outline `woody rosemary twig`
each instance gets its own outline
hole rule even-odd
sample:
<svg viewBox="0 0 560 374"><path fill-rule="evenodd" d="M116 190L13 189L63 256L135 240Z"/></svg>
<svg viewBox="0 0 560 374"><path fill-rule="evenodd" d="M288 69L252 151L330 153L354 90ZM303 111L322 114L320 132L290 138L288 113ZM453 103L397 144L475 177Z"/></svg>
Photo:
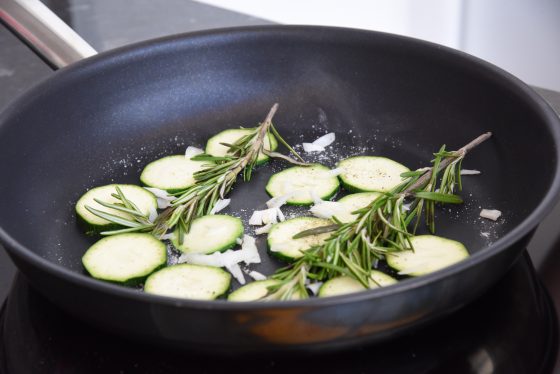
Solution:
<svg viewBox="0 0 560 374"><path fill-rule="evenodd" d="M462 199L454 193L456 188L461 189L461 163L467 153L492 136L486 132L458 150L450 152L445 150L445 145L437 152L431 166L402 174L403 182L389 192L384 193L365 208L352 212L358 216L353 222L343 223L334 218L335 224L304 231L293 237L298 238L321 233L332 232L331 236L322 244L310 248L303 252L303 256L294 263L277 271L272 277L278 281L262 300L289 300L295 295L307 295L306 284L308 280L325 281L340 275L350 276L359 281L364 287L369 288L373 263L392 252L413 250L411 238L415 233L423 213L429 230L433 233L435 229L435 203L462 203ZM415 221L411 232L408 227Z"/></svg>
<svg viewBox="0 0 560 374"><path fill-rule="evenodd" d="M176 227L180 243L183 237L182 233L188 232L191 224L194 219L211 213L218 200L223 198L230 192L241 172L245 181L249 181L256 165L259 154L263 153L271 157L281 158L295 164L306 165L298 154L281 136L271 122L278 108L277 102L270 110L264 121L257 126L252 132L242 137L232 144L222 143L229 148L227 156L218 157L206 154L201 154L190 158L195 161L208 161L207 167L193 174L196 182L191 186L177 194L171 205L152 220L135 207L118 191L114 196L119 201L115 203L97 202L108 208L122 211L129 214L131 218L125 218L90 207L86 207L90 212L109 221L126 227L125 229L102 232L105 236L125 232L151 232L157 237L164 235L167 231ZM265 138L272 135L287 148L299 161L276 152L272 152L264 148Z"/></svg>

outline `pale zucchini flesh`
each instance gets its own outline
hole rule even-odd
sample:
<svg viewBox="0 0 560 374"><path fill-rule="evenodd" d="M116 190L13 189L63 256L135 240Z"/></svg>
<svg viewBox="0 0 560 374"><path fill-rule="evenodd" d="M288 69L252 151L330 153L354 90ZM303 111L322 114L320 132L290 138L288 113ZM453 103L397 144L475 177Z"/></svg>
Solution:
<svg viewBox="0 0 560 374"><path fill-rule="evenodd" d="M138 284L150 274L160 268L166 265L167 257L166 245L149 234L139 233L130 233L105 237L91 246L82 257L82 263L89 274L96 279L129 285Z"/></svg>
<svg viewBox="0 0 560 374"><path fill-rule="evenodd" d="M241 302L254 301L259 300L267 295L269 291L268 287L274 286L279 281L272 279L266 279L268 280L255 281L241 287L227 296L229 301ZM307 296L297 292L292 294L290 300L298 300L303 298Z"/></svg>
<svg viewBox="0 0 560 374"><path fill-rule="evenodd" d="M322 244L326 239L330 237L331 233L327 233L303 237L304 238L293 239L293 236L303 231L321 226L332 225L332 221L325 219L310 217L300 217L288 220L273 225L268 234L267 243L271 254L283 260L292 261L302 256L304 251L314 246Z"/></svg>
<svg viewBox="0 0 560 374"><path fill-rule="evenodd" d="M220 268L207 266L184 264L180 264L164 268L154 273L147 278L144 287L144 291L148 293L171 297L201 300L213 300L223 295L229 290L231 282L231 275L227 272Z"/></svg>
<svg viewBox="0 0 560 374"><path fill-rule="evenodd" d="M179 243L176 230L171 240L174 246L183 253L192 253L207 254L218 251L224 251L236 245L237 240L243 236L244 228L241 219L232 216L224 215L208 215L195 219L192 223L188 233L184 234L182 244Z"/></svg>
<svg viewBox="0 0 560 374"><path fill-rule="evenodd" d="M437 236L429 235L421 235L410 238L415 251L409 250L387 254L386 258L387 264L396 270L402 275L421 276L444 268L454 264L467 258L469 254L465 246L461 243L457 241Z"/></svg>
<svg viewBox="0 0 560 374"><path fill-rule="evenodd" d="M372 191L381 192L389 191L398 185L402 182L401 174L410 171L407 167L393 160L384 157L366 156L356 156L345 159L339 162L337 166L342 171L339 177L342 182L345 189L352 192L368 192Z"/></svg>
<svg viewBox="0 0 560 374"><path fill-rule="evenodd" d="M288 168L271 176L266 186L266 191L270 196L275 197L287 195L291 197L287 200L287 204L294 205L309 205L313 204L316 197L327 200L336 194L339 188L339 181L337 177L333 175L328 167L318 164L314 164L306 167L299 166Z"/></svg>
<svg viewBox="0 0 560 374"><path fill-rule="evenodd" d="M318 294L319 297L327 297L359 292L367 290L360 282L353 278L348 276L340 276L331 279L324 283L321 287ZM372 270L371 278L369 282L369 289L388 286L397 282L397 280L390 276L380 271Z"/></svg>
<svg viewBox="0 0 560 374"><path fill-rule="evenodd" d="M335 215L337 219L344 223L350 222L355 220L359 215L351 213L366 207L381 195L381 193L375 192L363 192L359 193L350 194L338 200L338 202L344 206L346 211L340 214Z"/></svg>
<svg viewBox="0 0 560 374"><path fill-rule="evenodd" d="M111 195L117 193L116 187L119 187L127 199L134 203L142 212L148 216L157 210L157 199L153 194L140 186L124 184L113 184L93 188L87 192L77 201L75 209L79 219L86 227L88 233L120 228L120 226L97 216L86 209L86 205L92 208L124 218L132 220L132 216L126 213L105 207L94 201L96 199L108 203L116 203L120 201Z"/></svg>
<svg viewBox="0 0 560 374"><path fill-rule="evenodd" d="M222 131L211 138L207 141L205 152L210 155L219 157L228 155L229 149L230 148L220 143L233 144L238 140L256 130L254 128L242 128L238 129L230 129ZM278 147L278 143L276 139L273 135L269 134L264 141L264 150L274 151ZM256 163L261 164L267 161L270 157L260 152Z"/></svg>
<svg viewBox="0 0 560 374"><path fill-rule="evenodd" d="M175 192L183 190L195 184L196 180L194 176L195 173L204 169L205 165L209 165L209 161L195 161L188 158L183 155L174 155L161 158L150 163L144 168L140 176L140 180L144 185L165 190L169 192Z"/></svg>

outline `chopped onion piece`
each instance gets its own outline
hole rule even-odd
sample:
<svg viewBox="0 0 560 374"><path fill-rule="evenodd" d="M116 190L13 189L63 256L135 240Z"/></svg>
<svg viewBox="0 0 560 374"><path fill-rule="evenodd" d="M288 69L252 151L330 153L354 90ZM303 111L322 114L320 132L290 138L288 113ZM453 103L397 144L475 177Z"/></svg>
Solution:
<svg viewBox="0 0 560 374"><path fill-rule="evenodd" d="M283 213L280 208L276 208L277 210L278 221L279 220L281 222L285 221L285 217Z"/></svg>
<svg viewBox="0 0 560 374"><path fill-rule="evenodd" d="M248 235L243 235L243 243L241 249L242 252L244 252L242 261L246 264L259 263L261 262L261 260L257 247L255 243L255 238Z"/></svg>
<svg viewBox="0 0 560 374"><path fill-rule="evenodd" d="M254 211L252 215L249 220L249 225L260 225L272 223L277 223L279 219L282 222L285 218L283 214L279 208L271 208L259 211Z"/></svg>
<svg viewBox="0 0 560 374"><path fill-rule="evenodd" d="M268 277L263 274L253 270L244 270L247 275L248 275L256 281L264 280L268 279L266 278Z"/></svg>
<svg viewBox="0 0 560 374"><path fill-rule="evenodd" d="M312 144L318 146L323 147L323 148L328 146L334 142L336 138L335 134L336 133L332 132L317 138Z"/></svg>
<svg viewBox="0 0 560 374"><path fill-rule="evenodd" d="M249 225L262 225L262 219L263 211L259 211L258 210L254 211L249 220Z"/></svg>
<svg viewBox="0 0 560 374"><path fill-rule="evenodd" d="M231 200L232 199L218 199L210 212L211 215L216 213L222 210L228 206L230 204Z"/></svg>
<svg viewBox="0 0 560 374"><path fill-rule="evenodd" d="M255 234L258 235L264 234L269 232L272 226L272 224L268 224L266 225L261 227L255 230Z"/></svg>
<svg viewBox="0 0 560 374"><path fill-rule="evenodd" d="M278 221L277 216L278 218L278 213L279 209L277 208L272 208L263 211L262 219L262 223L265 224L273 223L277 223Z"/></svg>
<svg viewBox="0 0 560 374"><path fill-rule="evenodd" d="M323 201L319 195L312 189L309 189L309 192L310 196L313 200L314 204L319 204L323 202Z"/></svg>
<svg viewBox="0 0 560 374"><path fill-rule="evenodd" d="M170 206L171 206L171 202L168 200L157 197L157 199L156 197L158 209L164 209Z"/></svg>
<svg viewBox="0 0 560 374"><path fill-rule="evenodd" d="M237 264L233 264L225 267L241 285L244 285L246 282L242 271L241 270L240 266Z"/></svg>
<svg viewBox="0 0 560 374"><path fill-rule="evenodd" d="M279 208L284 205L286 204L287 200L288 200L293 197L296 191L291 191L283 195L269 199L266 203L267 207L270 208Z"/></svg>
<svg viewBox="0 0 560 374"><path fill-rule="evenodd" d="M149 187L145 187L143 188L147 190L150 192L158 198L166 200L171 201L175 200L177 198L175 196L171 195L166 191L158 188Z"/></svg>
<svg viewBox="0 0 560 374"><path fill-rule="evenodd" d="M460 174L461 175L478 175L482 173L478 170L461 169Z"/></svg>
<svg viewBox="0 0 560 374"><path fill-rule="evenodd" d="M237 238L236 241L237 244L241 245L243 242L244 241L240 238Z"/></svg>
<svg viewBox="0 0 560 374"><path fill-rule="evenodd" d="M236 263L232 259L232 255L233 251L229 250L222 253L217 252L207 255L203 254L191 253L185 253L180 256L177 263L187 263L197 265L202 265L218 267L224 267L226 263Z"/></svg>
<svg viewBox="0 0 560 374"><path fill-rule="evenodd" d="M183 263L185 262L196 265L202 265L218 267L230 267L241 262L247 264L256 263L260 263L261 259L255 244L255 239L248 235L244 235L242 248L236 251L230 250L223 252L215 252L210 254L188 253L182 254L179 258L178 262Z"/></svg>
<svg viewBox="0 0 560 374"><path fill-rule="evenodd" d="M336 137L334 133L329 133L327 134L322 136L317 139L311 143L302 143L303 148L306 153L318 152L322 152L325 151L325 148L334 142Z"/></svg>
<svg viewBox="0 0 560 374"><path fill-rule="evenodd" d="M158 208L160 209L164 209L170 206L170 202L176 199L176 197L171 195L166 191L161 189L150 187L143 187L150 192L155 196L156 196Z"/></svg>
<svg viewBox="0 0 560 374"><path fill-rule="evenodd" d="M191 253L182 254L179 259L179 262L185 262L196 265L202 265L218 267L224 267L239 262L238 260L239 254L230 250L221 253L217 252L207 255L203 254Z"/></svg>
<svg viewBox="0 0 560 374"><path fill-rule="evenodd" d="M488 232L480 232L480 235L485 238L489 238L490 237L490 233Z"/></svg>
<svg viewBox="0 0 560 374"><path fill-rule="evenodd" d="M160 238L160 240L170 240L174 237L174 233L172 232L164 234Z"/></svg>
<svg viewBox="0 0 560 374"><path fill-rule="evenodd" d="M152 223L154 222L158 215L157 210L153 207L151 207L150 210L149 214L148 221Z"/></svg>
<svg viewBox="0 0 560 374"><path fill-rule="evenodd" d="M496 221L502 214L502 212L498 210L496 210L482 209L480 213L480 217L493 220Z"/></svg>
<svg viewBox="0 0 560 374"><path fill-rule="evenodd" d="M328 201L322 201L321 203L313 205L309 210L315 216L319 218L328 219L332 218L334 216L342 216L351 215L351 211L343 204L338 202Z"/></svg>
<svg viewBox="0 0 560 374"><path fill-rule="evenodd" d="M313 294L313 295L317 295L321 286L323 285L323 282L313 282L315 283L310 283L306 285L306 288L310 290Z"/></svg>
<svg viewBox="0 0 560 374"><path fill-rule="evenodd" d="M306 153L318 152L322 152L326 149L324 147L310 143L302 143L303 148Z"/></svg>
<svg viewBox="0 0 560 374"><path fill-rule="evenodd" d="M205 152L201 149L196 147L190 146L189 145L186 149L185 153L185 157L189 159L197 155L202 154Z"/></svg>

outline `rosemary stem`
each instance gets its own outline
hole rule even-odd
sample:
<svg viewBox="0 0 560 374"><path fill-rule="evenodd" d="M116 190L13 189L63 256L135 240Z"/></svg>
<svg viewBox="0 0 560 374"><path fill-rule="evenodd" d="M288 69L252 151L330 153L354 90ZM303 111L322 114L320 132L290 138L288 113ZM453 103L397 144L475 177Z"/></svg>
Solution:
<svg viewBox="0 0 560 374"><path fill-rule="evenodd" d="M446 167L458 157L464 157L468 152L476 147L488 139L493 135L490 131L479 136L458 150L454 152L456 154L454 156L446 157L442 159L439 165L438 172ZM415 190L424 187L428 182L431 178L433 170L434 169L430 169L423 174L417 181L403 191L403 194L406 196L411 194Z"/></svg>
<svg viewBox="0 0 560 374"><path fill-rule="evenodd" d="M271 123L272 119L274 116L279 106L278 102L277 104L276 102L271 108L264 121L264 123Z"/></svg>
<svg viewBox="0 0 560 374"><path fill-rule="evenodd" d="M245 168L252 158L254 154L260 152L264 147L264 140L272 123L272 119L277 111L279 104L275 103L271 108L264 121L261 123L260 128L254 143L249 152L245 156L240 163L237 168L233 169L232 171L235 175Z"/></svg>

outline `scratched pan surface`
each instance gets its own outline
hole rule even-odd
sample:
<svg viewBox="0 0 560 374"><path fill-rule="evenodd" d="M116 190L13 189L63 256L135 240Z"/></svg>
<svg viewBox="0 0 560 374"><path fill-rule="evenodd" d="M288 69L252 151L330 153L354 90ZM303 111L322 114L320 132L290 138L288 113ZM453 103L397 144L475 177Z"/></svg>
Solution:
<svg viewBox="0 0 560 374"><path fill-rule="evenodd" d="M29 92L0 116L0 237L18 267L40 292L69 312L112 332L157 343L215 351L250 352L269 350L310 350L345 347L368 341L388 339L452 311L472 300L500 278L520 253L537 224L554 205L558 189L558 120L549 107L524 84L494 67L463 54L438 46L397 36L355 30L295 27L263 27L175 36L102 54L57 72ZM187 145L203 146L208 137L226 128L254 125L263 119L273 102L281 103L274 122L290 144L301 144L327 132L335 132L338 138L327 154L316 157L331 166L339 159L354 154L384 155L413 168L425 166L442 143L455 150L483 132L492 131L495 136L468 156L463 167L482 170L481 176L463 178L465 204L438 210L438 234L464 242L472 255L467 261L428 276L405 280L394 286L341 297L280 303L255 303L201 302L153 296L86 277L79 259L94 239L86 237L75 223L74 202L89 187L116 182L136 184L143 165L161 156L182 153ZM275 160L257 170L251 183L239 183L231 194L232 203L226 212L246 218L254 208L262 208L267 198L263 187L271 174L287 166ZM281 264L267 257L263 237L258 242L264 263L254 268L268 275ZM480 207L501 209L504 218L493 224L478 218Z"/></svg>

